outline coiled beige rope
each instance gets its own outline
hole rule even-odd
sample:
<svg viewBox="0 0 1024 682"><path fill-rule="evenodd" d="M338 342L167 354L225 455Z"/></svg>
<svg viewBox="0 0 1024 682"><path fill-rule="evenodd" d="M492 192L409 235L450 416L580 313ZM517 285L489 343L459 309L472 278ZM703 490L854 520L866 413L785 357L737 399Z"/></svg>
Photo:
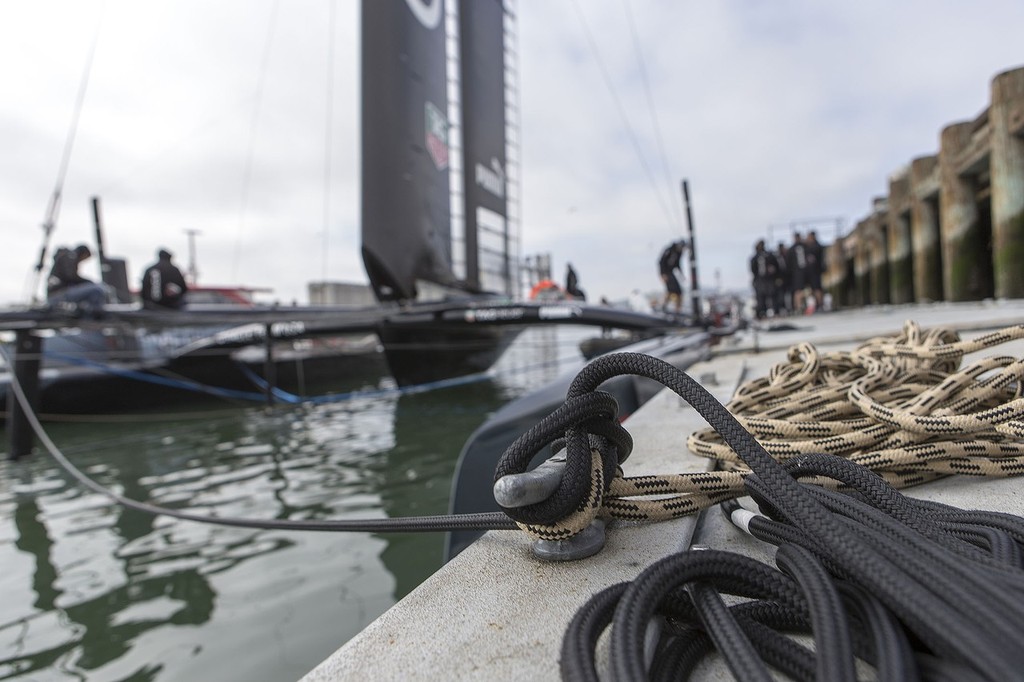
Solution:
<svg viewBox="0 0 1024 682"><path fill-rule="evenodd" d="M807 453L826 453L844 457L868 467L895 487L907 487L953 474L1000 477L1024 474L1024 359L994 355L960 367L965 355L1024 338L1024 325L1016 325L966 342L949 329L922 330L915 322L907 322L899 336L874 338L853 350L822 353L806 342L790 348L786 361L773 366L768 375L743 384L726 407L776 459L783 460ZM599 516L648 522L684 516L729 498L744 495L743 479L749 471L716 431L707 427L690 435L686 442L690 452L719 461L723 470L703 473L632 477L615 477L603 499L588 498L588 507L600 506ZM557 533L561 538L587 523L581 516ZM528 529L550 536L552 527ZM831 480L816 480L821 485L835 485Z"/></svg>

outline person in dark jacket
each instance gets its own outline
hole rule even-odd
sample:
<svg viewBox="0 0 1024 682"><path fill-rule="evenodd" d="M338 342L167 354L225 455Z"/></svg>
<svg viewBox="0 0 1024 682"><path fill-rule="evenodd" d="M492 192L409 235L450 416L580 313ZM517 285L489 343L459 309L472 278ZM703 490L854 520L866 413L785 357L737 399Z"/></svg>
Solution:
<svg viewBox="0 0 1024 682"><path fill-rule="evenodd" d="M807 256L807 279L806 283L810 289L815 301L815 311L822 311L823 299L822 274L825 266L824 257L824 251L822 245L818 242L816 232L812 230L808 233L804 244Z"/></svg>
<svg viewBox="0 0 1024 682"><path fill-rule="evenodd" d="M794 242L788 253L788 268L790 275L790 290L792 299L793 313L797 315L806 314L806 293L808 269L808 253L801 234L798 232L793 235Z"/></svg>
<svg viewBox="0 0 1024 682"><path fill-rule="evenodd" d="M54 254L52 267L47 280L47 299L49 303L64 303L73 304L80 309L95 311L101 311L106 300L106 293L103 286L79 274L78 269L80 264L91 257L91 251L87 245L81 244L73 249L62 247Z"/></svg>
<svg viewBox="0 0 1024 682"><path fill-rule="evenodd" d="M578 281L578 276L571 263L567 263L566 282L565 290L567 294L573 298L585 301L586 299L585 292L579 288Z"/></svg>
<svg viewBox="0 0 1024 682"><path fill-rule="evenodd" d="M172 262L172 254L163 248L158 251L158 261L146 269L142 277L141 295L144 307L150 309L180 309L184 306L185 298L188 288L182 273Z"/></svg>
<svg viewBox="0 0 1024 682"><path fill-rule="evenodd" d="M750 266L756 303L756 319L765 319L768 309L776 314L774 292L777 267L775 256L766 249L764 240L759 240L755 246L755 253L750 262Z"/></svg>
<svg viewBox="0 0 1024 682"><path fill-rule="evenodd" d="M776 315L789 315L792 311L792 299L790 290L791 278L788 265L789 261L788 250L783 242L779 242L775 256L777 268L775 280L775 307Z"/></svg>
<svg viewBox="0 0 1024 682"><path fill-rule="evenodd" d="M659 259L659 274L666 287L666 295L661 307L663 312L668 312L669 303L674 301L675 312L680 314L682 302L682 287L674 272L681 269L681 259L687 247L687 243L684 239L672 243L663 250Z"/></svg>

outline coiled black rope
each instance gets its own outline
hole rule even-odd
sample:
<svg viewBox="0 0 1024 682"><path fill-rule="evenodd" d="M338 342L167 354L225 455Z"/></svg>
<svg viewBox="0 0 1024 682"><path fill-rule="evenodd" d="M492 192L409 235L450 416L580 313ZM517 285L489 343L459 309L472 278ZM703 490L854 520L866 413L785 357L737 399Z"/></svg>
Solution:
<svg viewBox="0 0 1024 682"><path fill-rule="evenodd" d="M635 581L606 589L581 608L566 631L560 666L565 680L596 680L595 648L599 635L611 626L608 670L619 680L684 678L708 651L719 650L737 679L770 679L768 665L796 679L856 680L855 657L875 667L880 679L1024 680L1024 571L1021 567L1024 520L1012 515L970 511L907 499L869 470L832 455L805 455L784 466L776 462L717 400L685 373L653 357L625 353L599 358L582 371L570 388L568 400L573 402L614 375L633 374L658 380L686 400L723 438L753 472L744 485L763 511L744 524L752 535L777 545L776 569L742 556L714 550L681 552L650 565ZM605 410L590 415L575 414L566 435L567 457L582 462L588 454L587 428L610 417ZM648 626L656 617L665 619L654 665L645 665L644 644ZM842 481L851 491L843 494L798 482L803 476L822 476ZM814 635L814 652L782 634L793 631ZM729 607L719 594L732 595Z"/></svg>

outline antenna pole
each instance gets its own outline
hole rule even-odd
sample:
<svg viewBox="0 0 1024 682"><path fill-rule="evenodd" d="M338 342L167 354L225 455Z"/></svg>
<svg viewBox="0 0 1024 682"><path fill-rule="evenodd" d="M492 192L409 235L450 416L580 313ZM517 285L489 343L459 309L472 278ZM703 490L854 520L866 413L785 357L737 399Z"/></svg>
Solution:
<svg viewBox="0 0 1024 682"><path fill-rule="evenodd" d="M184 230L188 237L189 265L188 263L189 284L195 287L198 277L196 261L195 236L202 233L194 228Z"/></svg>
<svg viewBox="0 0 1024 682"><path fill-rule="evenodd" d="M97 258L99 263L100 275L100 281L106 283L108 279L106 273L109 269L105 254L104 239L100 207L100 201L99 197L93 196L91 200L97 249Z"/></svg>
<svg viewBox="0 0 1024 682"><path fill-rule="evenodd" d="M682 179L682 191L684 200L689 236L690 270L691 288L692 310L694 323L697 323L701 318L700 293L698 285L698 281L695 238L688 185L688 180Z"/></svg>

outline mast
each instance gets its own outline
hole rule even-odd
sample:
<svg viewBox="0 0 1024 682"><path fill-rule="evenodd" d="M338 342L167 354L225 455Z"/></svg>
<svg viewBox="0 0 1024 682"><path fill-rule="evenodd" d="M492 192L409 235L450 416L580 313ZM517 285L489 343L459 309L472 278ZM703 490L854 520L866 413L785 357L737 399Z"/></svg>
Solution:
<svg viewBox="0 0 1024 682"><path fill-rule="evenodd" d="M91 203L94 222L96 244L97 246L97 253L100 269L101 281L106 281L106 273L109 269L106 262L106 256L103 230L100 207L100 198L95 196L91 198Z"/></svg>
<svg viewBox="0 0 1024 682"><path fill-rule="evenodd" d="M696 324L701 318L701 304L698 280L694 226L691 209L688 181L685 179L682 180L682 191L684 200L686 217L689 233L690 241L689 246L690 280L693 319Z"/></svg>
<svg viewBox="0 0 1024 682"><path fill-rule="evenodd" d="M126 303L131 301L131 294L128 283L127 274L127 265L125 259L107 257L101 212L100 197L94 196L91 201L97 251L97 259L99 263L100 280L111 288L116 296L117 302Z"/></svg>
<svg viewBox="0 0 1024 682"><path fill-rule="evenodd" d="M417 279L450 287L460 287L452 271L449 183L449 163L444 6L444 0L363 0L361 12L362 250L364 266L377 298L382 301L417 299Z"/></svg>
<svg viewBox="0 0 1024 682"><path fill-rule="evenodd" d="M508 179L506 144L506 127L505 11L503 0L476 0L459 4L459 59L461 90L463 169L462 173L465 229L466 284L478 291L488 290L511 295L509 262Z"/></svg>

